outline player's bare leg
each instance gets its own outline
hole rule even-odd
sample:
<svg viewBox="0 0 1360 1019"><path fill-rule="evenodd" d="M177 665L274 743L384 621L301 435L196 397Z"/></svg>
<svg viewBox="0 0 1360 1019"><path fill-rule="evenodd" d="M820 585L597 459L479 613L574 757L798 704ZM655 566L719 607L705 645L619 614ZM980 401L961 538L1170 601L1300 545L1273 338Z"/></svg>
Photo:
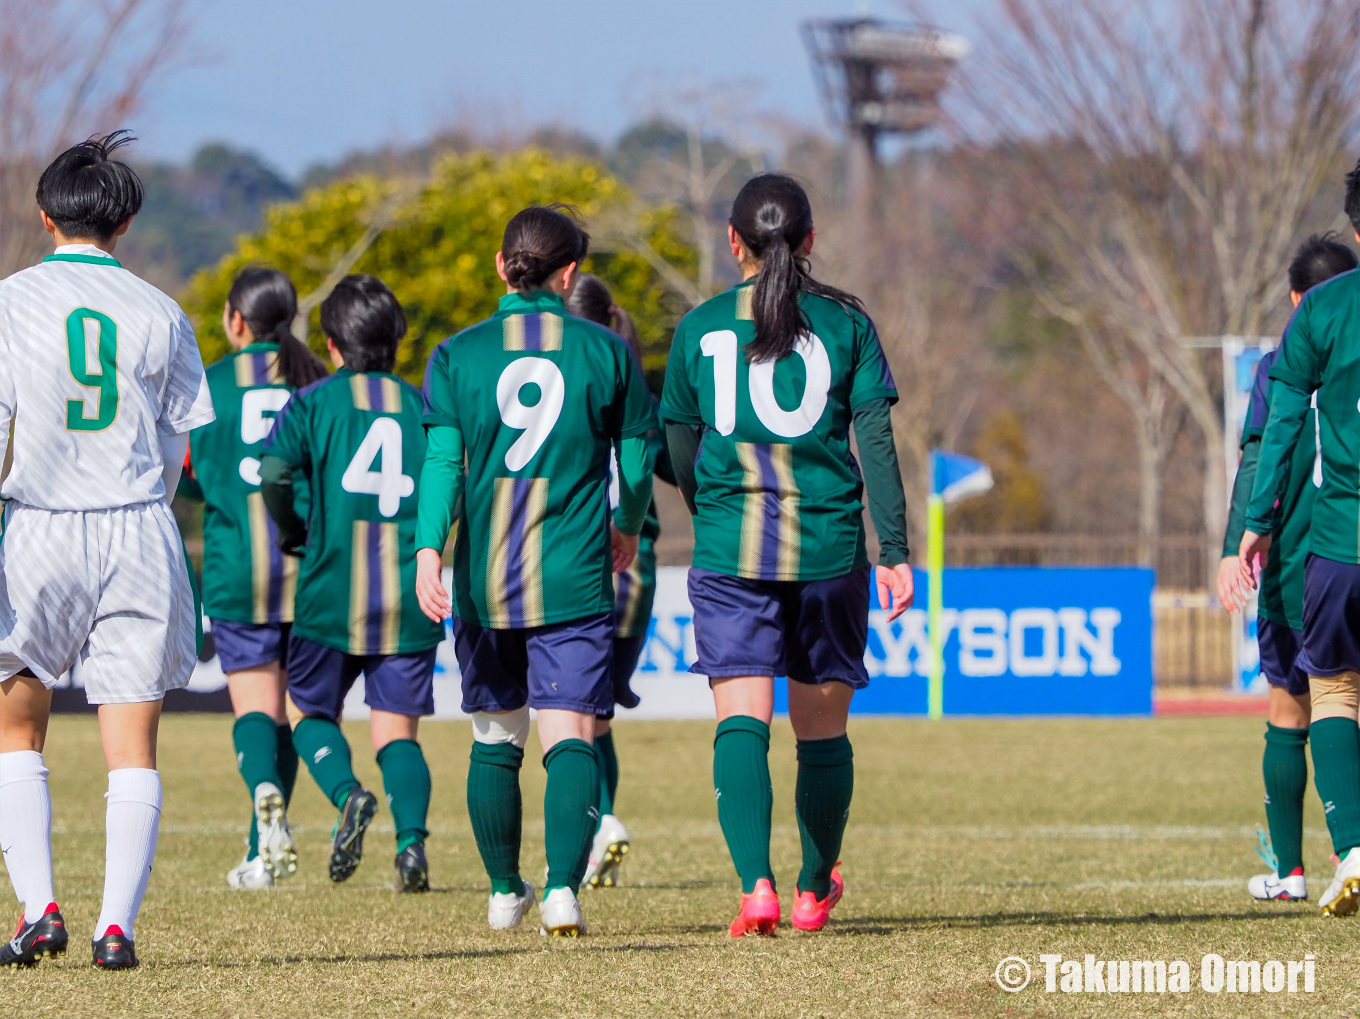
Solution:
<svg viewBox="0 0 1360 1019"><path fill-rule="evenodd" d="M227 672L228 687L236 719L232 732L238 765L252 798L252 821L246 858L226 875L229 886L239 890L261 890L272 886L275 880L288 877L297 871L297 855L286 814L296 776L298 763L284 705L286 678L277 661L252 668Z"/></svg>
<svg viewBox="0 0 1360 1019"><path fill-rule="evenodd" d="M772 800L768 762L769 728L774 706L774 679L769 676L745 676L711 680L718 723L714 746L714 778L719 820L742 885L741 908L728 930L734 938L751 934L773 935L778 927L780 908L769 858Z"/></svg>
<svg viewBox="0 0 1360 1019"><path fill-rule="evenodd" d="M845 732L853 689L844 683L830 682L816 685L789 681L789 712L798 747L798 774L795 801L802 845L803 860L792 917L793 927L813 932L824 927L844 891L838 858L853 790L853 752Z"/></svg>
<svg viewBox="0 0 1360 1019"><path fill-rule="evenodd" d="M419 717L373 709L370 714L370 730L394 823L397 844L394 889L402 893L429 892L429 870L424 843L428 836L427 815L431 792L430 772L417 739Z"/></svg>
<svg viewBox="0 0 1360 1019"><path fill-rule="evenodd" d="M162 700L129 703L99 704L99 726L109 777L106 813L106 863L104 893L100 916L94 931L94 964L101 969L127 969L139 964L134 948L134 924L144 896L154 862L161 810L162 788L156 765L157 740Z"/></svg>
<svg viewBox="0 0 1360 1019"><path fill-rule="evenodd" d="M51 694L36 677L16 676L0 684L0 845L3 849L5 865L22 910L14 940L0 947L0 966L24 967L36 964L41 958L65 955L67 940L64 922L54 900L51 851L51 808L46 771L42 756L50 712Z"/></svg>

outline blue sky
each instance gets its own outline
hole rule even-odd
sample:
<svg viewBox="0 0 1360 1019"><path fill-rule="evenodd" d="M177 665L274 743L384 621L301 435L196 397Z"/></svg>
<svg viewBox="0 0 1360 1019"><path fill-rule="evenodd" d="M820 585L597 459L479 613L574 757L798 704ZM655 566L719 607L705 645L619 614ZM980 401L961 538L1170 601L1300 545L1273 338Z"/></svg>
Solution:
<svg viewBox="0 0 1360 1019"><path fill-rule="evenodd" d="M159 83L135 122L142 155L182 159L205 141L221 139L254 150L290 174L358 148L419 140L441 126L470 121L484 128L529 127L555 122L608 140L648 109L649 99L672 83L757 81L753 107L796 122L823 125L823 114L798 29L802 19L867 13L895 17L900 9L889 0L311 0L192 0L197 21L185 65ZM967 11L988 0L936 5L937 25L967 32Z"/></svg>

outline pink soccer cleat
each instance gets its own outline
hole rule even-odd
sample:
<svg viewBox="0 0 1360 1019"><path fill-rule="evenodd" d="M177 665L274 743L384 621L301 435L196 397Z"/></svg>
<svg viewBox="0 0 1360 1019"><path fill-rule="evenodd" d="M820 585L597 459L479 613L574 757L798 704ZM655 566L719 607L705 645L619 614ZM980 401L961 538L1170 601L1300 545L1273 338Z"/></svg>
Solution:
<svg viewBox="0 0 1360 1019"><path fill-rule="evenodd" d="M752 893L743 893L740 912L728 928L732 938L752 935L774 936L777 930L780 916L780 907L778 897L770 881L763 878L758 880Z"/></svg>
<svg viewBox="0 0 1360 1019"><path fill-rule="evenodd" d="M818 900L812 891L800 891L795 900L791 918L794 928L803 931L820 931L829 921L831 910L839 903L844 891L844 883L839 871L839 860L833 869L830 880L830 890L824 899Z"/></svg>

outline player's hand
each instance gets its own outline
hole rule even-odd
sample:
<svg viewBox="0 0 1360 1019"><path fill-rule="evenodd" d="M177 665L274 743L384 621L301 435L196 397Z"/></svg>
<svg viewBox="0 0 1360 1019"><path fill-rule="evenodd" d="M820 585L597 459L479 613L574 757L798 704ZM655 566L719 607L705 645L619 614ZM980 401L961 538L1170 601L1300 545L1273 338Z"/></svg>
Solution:
<svg viewBox="0 0 1360 1019"><path fill-rule="evenodd" d="M1239 556L1224 556L1221 561L1216 584L1218 598L1223 608L1230 613L1241 611L1245 606L1249 597L1241 584Z"/></svg>
<svg viewBox="0 0 1360 1019"><path fill-rule="evenodd" d="M1239 550L1239 577L1244 591L1253 591L1257 589L1256 567L1264 568L1268 562L1272 539L1270 534L1259 534L1247 529L1243 535Z"/></svg>
<svg viewBox="0 0 1360 1019"><path fill-rule="evenodd" d="M892 567L878 566L874 569L880 606L888 609L887 621L891 622L901 616L914 602L914 577L909 563Z"/></svg>
<svg viewBox="0 0 1360 1019"><path fill-rule="evenodd" d="M441 623L451 615L451 598L442 583L442 559L438 550L431 548L422 548L417 551L417 566L416 591L420 608L428 618L437 623Z"/></svg>
<svg viewBox="0 0 1360 1019"><path fill-rule="evenodd" d="M612 564L614 573L621 573L627 570L632 563L637 553L639 545L639 535L626 535L611 523L611 542Z"/></svg>

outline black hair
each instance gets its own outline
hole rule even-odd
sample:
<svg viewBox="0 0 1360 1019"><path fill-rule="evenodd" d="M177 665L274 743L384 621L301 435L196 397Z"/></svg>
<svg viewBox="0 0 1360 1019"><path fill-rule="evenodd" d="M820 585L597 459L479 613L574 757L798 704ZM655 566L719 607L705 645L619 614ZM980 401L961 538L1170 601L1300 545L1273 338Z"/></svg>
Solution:
<svg viewBox="0 0 1360 1019"><path fill-rule="evenodd" d="M1345 177L1345 187L1344 210L1355 231L1360 234L1360 160L1355 166Z"/></svg>
<svg viewBox="0 0 1360 1019"><path fill-rule="evenodd" d="M834 300L845 308L864 313L864 307L857 297L812 279L807 260L797 253L813 227L811 206L804 188L788 175L761 174L747 181L734 200L730 222L751 256L762 262L751 303L757 339L744 348L749 362L777 361L790 353L798 336L811 327L799 304L799 294L804 291Z"/></svg>
<svg viewBox="0 0 1360 1019"><path fill-rule="evenodd" d="M257 341L275 343L279 346L278 367L283 379L294 388L301 388L328 375L326 367L291 331L292 322L297 313L297 295L293 284L287 274L277 269L266 267L251 267L243 270L236 276L227 298L228 311L240 313Z"/></svg>
<svg viewBox="0 0 1360 1019"><path fill-rule="evenodd" d="M573 262L580 264L588 252L589 237L579 225L574 208L560 202L544 206L531 206L516 214L508 223L503 237L502 252L507 282L522 294L538 289L556 271Z"/></svg>
<svg viewBox="0 0 1360 1019"><path fill-rule="evenodd" d="M110 158L111 154L134 139L127 130L119 130L100 138L93 138L71 147L57 157L44 171L39 179L36 195L38 207L51 218L62 234L70 238L90 239L102 243L108 242L127 221L139 212L143 201L143 186L137 174L125 163Z"/></svg>
<svg viewBox="0 0 1360 1019"><path fill-rule="evenodd" d="M577 276L573 290L566 303L570 314L603 325L617 333L625 339L640 363L642 358L641 344L633 320L627 311L615 304L610 289L594 274L582 273Z"/></svg>
<svg viewBox="0 0 1360 1019"><path fill-rule="evenodd" d="M1353 250L1343 243L1333 230L1319 235L1315 234L1308 237L1297 250L1289 266L1288 274L1291 291L1301 295L1313 287L1337 275L1355 269L1359 263Z"/></svg>
<svg viewBox="0 0 1360 1019"><path fill-rule="evenodd" d="M345 367L355 372L391 372L394 367L398 345L408 329L404 313L392 291L377 277L365 274L352 274L344 277L321 304L320 319L322 330L344 357Z"/></svg>

